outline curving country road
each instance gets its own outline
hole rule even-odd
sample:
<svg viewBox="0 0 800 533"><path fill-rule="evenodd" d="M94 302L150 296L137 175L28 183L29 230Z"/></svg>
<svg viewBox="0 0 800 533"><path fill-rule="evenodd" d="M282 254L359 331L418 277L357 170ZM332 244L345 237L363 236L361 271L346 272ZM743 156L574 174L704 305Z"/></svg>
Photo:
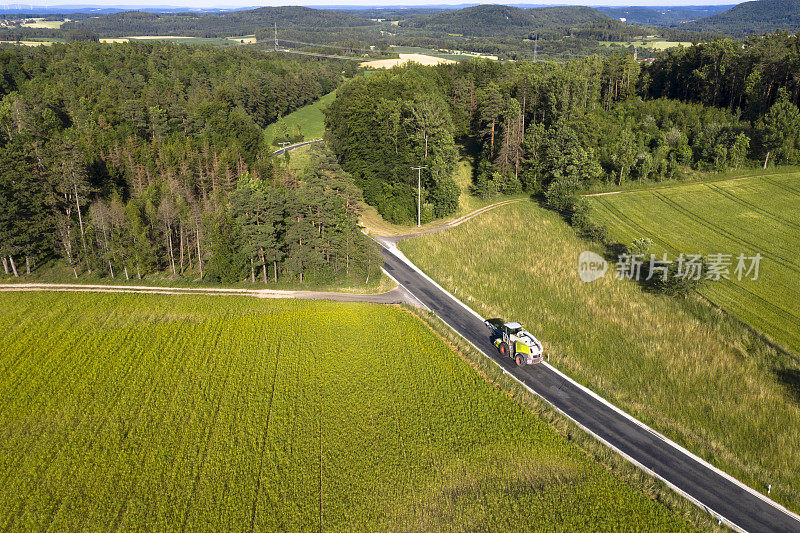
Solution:
<svg viewBox="0 0 800 533"><path fill-rule="evenodd" d="M546 363L518 368L509 358L501 358L489 340L489 333L481 317L468 308L422 273L396 247L397 238L377 238L383 249L384 271L419 302L530 390L635 465L668 484L671 488L735 530L754 532L800 532L800 517L787 510L690 453L615 407Z"/></svg>

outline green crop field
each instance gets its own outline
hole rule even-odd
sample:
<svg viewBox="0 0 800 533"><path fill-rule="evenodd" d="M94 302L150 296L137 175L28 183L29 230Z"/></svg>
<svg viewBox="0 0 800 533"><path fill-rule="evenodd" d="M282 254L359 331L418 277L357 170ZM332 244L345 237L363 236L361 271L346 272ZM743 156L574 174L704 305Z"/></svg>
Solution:
<svg viewBox="0 0 800 533"><path fill-rule="evenodd" d="M662 39L643 39L645 40L625 41L600 41L600 44L606 46L620 46L625 47L634 46L638 48L646 48L661 51L676 47L689 47L693 43L689 42L670 41Z"/></svg>
<svg viewBox="0 0 800 533"><path fill-rule="evenodd" d="M332 91L311 104L305 106L284 117L279 121L268 126L264 133L268 144L271 144L275 137L281 135L281 122L285 123L290 134L294 134L299 126L305 140L310 140L322 138L324 131L324 115L322 110L333 102L335 97L336 91Z"/></svg>
<svg viewBox="0 0 800 533"><path fill-rule="evenodd" d="M654 243L654 252L674 257L680 252L731 255L730 279L710 284L701 289L702 294L714 303L795 353L800 354L800 206L800 174L794 173L751 178L590 197L594 208L592 218L607 225L613 237L629 245L634 238L647 237ZM736 259L742 253L749 257L758 253L762 254L757 281L735 275Z"/></svg>
<svg viewBox="0 0 800 533"><path fill-rule="evenodd" d="M190 296L26 293L2 293L0 323L4 336L0 360L0 524L4 530L362 530L489 530L506 529L681 530L689 527L667 508L630 487L501 390L486 381L414 315L397 308L368 305Z"/></svg>
<svg viewBox="0 0 800 533"><path fill-rule="evenodd" d="M747 330L699 300L684 301L643 291L636 283L607 276L591 283L582 283L578 275L578 255L584 250L603 251L579 239L561 217L532 203L522 202L497 208L446 232L431 234L401 242L400 248L421 268L483 316L520 321L543 342L552 364L609 400L764 493L771 483L771 496L795 509L800 508L800 481L796 467L800 462L800 395L800 363L766 346Z"/></svg>

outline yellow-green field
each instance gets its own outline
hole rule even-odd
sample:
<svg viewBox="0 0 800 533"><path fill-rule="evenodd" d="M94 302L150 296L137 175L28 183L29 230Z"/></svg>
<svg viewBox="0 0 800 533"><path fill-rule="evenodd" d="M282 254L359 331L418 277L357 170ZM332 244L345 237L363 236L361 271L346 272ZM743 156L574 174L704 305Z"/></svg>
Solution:
<svg viewBox="0 0 800 533"><path fill-rule="evenodd" d="M800 354L800 225L800 174L794 173L639 191L589 197L593 207L592 218L607 225L613 237L629 245L636 238L651 238L656 254L668 253L673 259L679 252L730 255L729 278L704 286L700 292L711 301L796 354ZM762 255L757 281L752 279L754 272L739 279L735 271L739 254L751 257L758 253Z"/></svg>
<svg viewBox="0 0 800 533"><path fill-rule="evenodd" d="M531 202L520 202L495 209L452 229L400 242L400 247L413 262L483 316L520 321L543 342L551 364L724 470L763 492L772 484L771 496L796 510L800 508L800 476L796 475L800 457L800 362L767 347L755 335L700 300L683 301L643 291L637 283L608 276L588 284L579 279L578 256L586 249L601 253L603 249L580 240L560 216Z"/></svg>
<svg viewBox="0 0 800 533"><path fill-rule="evenodd" d="M244 36L239 36L227 37L228 40L232 41L236 44L255 44L257 41L255 35L246 35Z"/></svg>
<svg viewBox="0 0 800 533"><path fill-rule="evenodd" d="M252 531L301 530L426 531L547 530L670 531L690 529L675 514L623 482L494 385L487 382L414 315L397 308L367 305L191 296L2 293L0 323L4 336L0 362L0 521L4 530L29 531L167 530Z"/></svg>

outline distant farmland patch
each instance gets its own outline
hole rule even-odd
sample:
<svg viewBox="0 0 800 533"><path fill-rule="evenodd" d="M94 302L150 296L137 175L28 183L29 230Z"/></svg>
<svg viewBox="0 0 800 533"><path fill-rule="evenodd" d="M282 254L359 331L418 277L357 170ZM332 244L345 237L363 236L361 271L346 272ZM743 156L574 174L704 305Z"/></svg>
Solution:
<svg viewBox="0 0 800 533"><path fill-rule="evenodd" d="M627 47L634 46L638 48L646 48L661 51L680 46L684 47L688 47L693 44L690 42L685 42L671 41L660 39L642 39L644 40L626 41L600 41L600 44L606 46L618 46Z"/></svg>
<svg viewBox="0 0 800 533"><path fill-rule="evenodd" d="M456 61L446 58L414 53L413 54L401 53L399 55L399 59L387 59L362 62L361 65L365 67L374 68L390 68L402 65L409 62L415 62L424 65L436 65L444 63L456 63Z"/></svg>
<svg viewBox="0 0 800 533"><path fill-rule="evenodd" d="M0 44L10 44L28 46L49 46L55 43L52 41L28 41L22 40L24 41L0 41Z"/></svg>
<svg viewBox="0 0 800 533"><path fill-rule="evenodd" d="M69 22L69 19L62 20L56 21L48 21L41 18L34 19L30 19L33 21L26 22L21 24L21 26L30 28L51 29L59 29L65 22Z"/></svg>
<svg viewBox="0 0 800 533"><path fill-rule="evenodd" d="M255 44L257 41L255 35L247 35L249 36L228 37L227 39L236 43L237 44Z"/></svg>
<svg viewBox="0 0 800 533"><path fill-rule="evenodd" d="M127 36L122 38L132 40L158 40L175 42L185 44L200 44L223 45L233 45L234 42L226 38L217 38L191 37L166 35L152 36L141 35L137 36Z"/></svg>

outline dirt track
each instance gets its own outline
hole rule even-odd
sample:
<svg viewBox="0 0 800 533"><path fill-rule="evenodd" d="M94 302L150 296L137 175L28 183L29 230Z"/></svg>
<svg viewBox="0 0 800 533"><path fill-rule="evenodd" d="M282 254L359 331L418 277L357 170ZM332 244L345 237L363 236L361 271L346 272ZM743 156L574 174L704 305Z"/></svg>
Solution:
<svg viewBox="0 0 800 533"><path fill-rule="evenodd" d="M23 291L80 292L109 293L133 293L150 294L224 296L244 296L269 299L288 298L318 300L327 300L345 302L362 302L386 304L401 303L414 303L413 299L409 297L405 290L399 287L383 293L373 294L359 294L316 291L301 291L258 289L199 288L185 288L146 286L67 284L45 283L16 283L0 285L0 292Z"/></svg>
<svg viewBox="0 0 800 533"><path fill-rule="evenodd" d="M389 243L394 244L404 239L443 231L457 226L475 217L498 207L521 201L520 199L511 199L494 203L484 207L477 209L446 224L425 230L404 235L390 236L372 236L377 240L385 244Z"/></svg>

